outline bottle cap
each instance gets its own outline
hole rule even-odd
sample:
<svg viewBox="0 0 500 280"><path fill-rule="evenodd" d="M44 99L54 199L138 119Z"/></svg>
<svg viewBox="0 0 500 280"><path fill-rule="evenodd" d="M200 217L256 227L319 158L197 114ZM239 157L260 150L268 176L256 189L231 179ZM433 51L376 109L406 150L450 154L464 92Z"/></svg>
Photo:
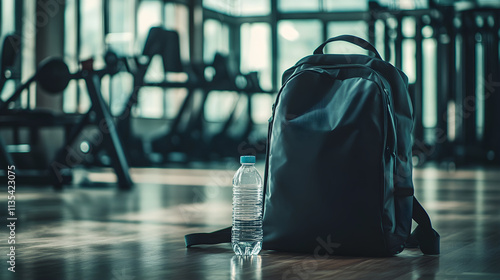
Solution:
<svg viewBox="0 0 500 280"><path fill-rule="evenodd" d="M255 163L256 159L255 156L241 156L240 158L240 162L241 164L248 163Z"/></svg>

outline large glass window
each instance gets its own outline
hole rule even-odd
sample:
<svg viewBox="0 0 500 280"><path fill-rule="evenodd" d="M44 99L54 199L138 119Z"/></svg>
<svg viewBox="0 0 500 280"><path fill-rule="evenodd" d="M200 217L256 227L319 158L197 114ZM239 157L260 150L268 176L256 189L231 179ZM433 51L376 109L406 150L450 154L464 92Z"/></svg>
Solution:
<svg viewBox="0 0 500 280"><path fill-rule="evenodd" d="M392 0L378 0L379 3L384 6L390 8L388 9L401 10L422 9L428 8L428 1L426 0L400 0L396 1Z"/></svg>
<svg viewBox="0 0 500 280"><path fill-rule="evenodd" d="M265 23L246 23L241 26L241 69L242 73L257 71L259 74L259 81L262 88L269 91L272 87L271 71L271 32L269 24ZM270 115L270 111L273 101L273 97L267 94L257 94L252 96L252 119L258 123L266 123Z"/></svg>
<svg viewBox="0 0 500 280"><path fill-rule="evenodd" d="M241 72L244 73L255 71L259 72L260 83L263 88L268 89L272 89L271 72L271 32L269 24L265 23L246 23L241 25Z"/></svg>
<svg viewBox="0 0 500 280"><path fill-rule="evenodd" d="M163 3L159 1L142 1L139 6L137 18L137 34L138 48L141 54L150 29L150 28L163 25L162 19L164 11ZM136 110L132 111L133 115L148 118L163 118L165 98L165 92L162 88L154 87L145 87L140 89L138 96L138 104ZM157 56L152 61L145 76L145 80L149 82L157 81L158 82L164 79L163 67L161 58Z"/></svg>
<svg viewBox="0 0 500 280"><path fill-rule="evenodd" d="M136 54L135 47L134 25L135 13L135 0L112 0L108 2L109 8L108 21L109 19L108 33L105 40L106 44L106 49L113 51L119 56L130 56ZM130 95L133 89L133 77L130 73L122 72L111 77L107 76L103 78L102 82L101 89L105 98L108 102L113 115L118 115L123 111Z"/></svg>
<svg viewBox="0 0 500 280"><path fill-rule="evenodd" d="M22 28L21 46L22 50L21 57L21 81L25 81L30 78L35 74L37 67L35 59L36 41L34 38L36 30L36 1L25 1L23 4L22 11L15 9L16 17L23 17ZM21 95L21 106L24 107L28 106L33 109L36 105L36 84L32 83L28 89L26 94ZM29 102L25 102L28 100L29 98Z"/></svg>
<svg viewBox="0 0 500 280"><path fill-rule="evenodd" d="M415 18L411 17L405 17L402 21L402 31L404 38L402 43L403 53L403 58L402 64L403 70L407 76L410 84L415 83L416 79L416 44L414 39L416 30Z"/></svg>
<svg viewBox="0 0 500 280"><path fill-rule="evenodd" d="M323 0L323 5L325 10L328 11L349 11L364 10L368 10L368 0L351 0L347 1L329 0Z"/></svg>
<svg viewBox="0 0 500 280"><path fill-rule="evenodd" d="M312 54L316 47L322 43L322 23L318 20L283 20L278 23L278 32L279 36L278 40L279 52L279 61L278 66L279 73L283 73L287 69L294 65L298 60L305 56ZM278 78L281 82L281 77Z"/></svg>
<svg viewBox="0 0 500 280"><path fill-rule="evenodd" d="M278 9L283 12L311 12L318 11L320 10L320 6L321 0L311 0L307 1L301 0L279 0L278 5ZM339 2L341 1L336 1Z"/></svg>
<svg viewBox="0 0 500 280"><path fill-rule="evenodd" d="M81 41L79 59L86 59L93 57L97 59L103 55L104 51L104 34L103 11L103 4L102 0L88 0L84 1L80 1L80 9L81 13L80 22L80 43Z"/></svg>
<svg viewBox="0 0 500 280"><path fill-rule="evenodd" d="M366 40L368 40L368 27L365 21L343 21L341 22L330 22L328 25L328 37L333 37L346 34L353 35L357 36ZM331 43L326 46L326 52L329 53L344 54L361 53L366 54L367 52L361 48L350 43L340 41Z"/></svg>
<svg viewBox="0 0 500 280"><path fill-rule="evenodd" d="M206 8L219 12L227 14L231 14L234 9L236 1L232 0L203 0L203 6Z"/></svg>
<svg viewBox="0 0 500 280"><path fill-rule="evenodd" d="M181 58L186 64L189 60L189 39L188 10L186 6L172 3L163 3L163 1L142 1L140 4L137 17L137 29L140 53L141 52L148 34L151 27L162 26L167 29L177 31L179 35L180 52ZM183 88L171 88L167 89L158 87L145 87L140 90L138 98L138 106L133 112L135 116L150 118L171 118L175 117L179 108L187 93L187 90ZM160 82L165 80L181 82L186 79L186 75L171 75L164 72L162 58L158 56L153 58L144 79L149 82Z"/></svg>
<svg viewBox="0 0 500 280"><path fill-rule="evenodd" d="M175 30L179 33L180 45L181 56L184 61L188 61L190 48L189 47L189 33L188 12L188 8L183 5L170 3L166 3L164 11L165 11L164 19L165 21L164 25L167 29L171 30Z"/></svg>
<svg viewBox="0 0 500 280"><path fill-rule="evenodd" d="M437 41L433 38L425 38L422 43L423 51L423 121L423 126L426 128L434 128L437 123L437 83L435 78L437 74L436 70L437 64L436 66L437 59L436 55L437 49ZM432 139L427 139L431 142L435 140ZM430 28L430 25L425 28Z"/></svg>
<svg viewBox="0 0 500 280"><path fill-rule="evenodd" d="M1 29L0 44L3 44L6 35L14 33L15 29L15 23L14 25L15 17L15 11L14 0L8 0L0 2L1 8L1 20L0 24ZM12 80L7 82L4 86L3 90L0 92L2 101L11 96L15 89L15 84Z"/></svg>
<svg viewBox="0 0 500 280"><path fill-rule="evenodd" d="M15 31L15 26L14 22L15 14L15 5L14 7L15 1L13 0L2 0L1 4L1 38L3 43L3 40L4 36Z"/></svg>
<svg viewBox="0 0 500 280"><path fill-rule="evenodd" d="M108 16L109 20L109 32L106 36L106 43L107 47L119 55L129 55L133 53L134 41L134 30L135 4L133 0L110 0L108 5L110 12Z"/></svg>
<svg viewBox="0 0 500 280"><path fill-rule="evenodd" d="M475 112L476 116L476 137L479 141L483 140L484 131L484 127L485 99L485 89L484 85L485 81L484 74L484 47L480 40L479 42L476 42L476 55L475 59L476 65L475 64L476 72L475 82L476 86L475 103L476 108Z"/></svg>
<svg viewBox="0 0 500 280"><path fill-rule="evenodd" d="M244 16L257 15L268 15L270 12L270 0L241 0L240 2L240 6L239 11L237 11L236 15Z"/></svg>
<svg viewBox="0 0 500 280"><path fill-rule="evenodd" d="M204 0L202 5L206 8L219 12L230 15L240 16L263 15L268 15L270 12L270 0Z"/></svg>
<svg viewBox="0 0 500 280"><path fill-rule="evenodd" d="M162 26L162 15L163 9L161 1L141 1L138 9L137 16L137 36L138 48L141 52L143 47L150 28L156 26Z"/></svg>
<svg viewBox="0 0 500 280"><path fill-rule="evenodd" d="M496 7L500 7L500 2L497 0L478 0L479 5L483 6Z"/></svg>
<svg viewBox="0 0 500 280"><path fill-rule="evenodd" d="M220 123L226 121L229 117L232 111L236 109L243 110L241 107L241 95L235 92L231 91L211 91L207 99L204 107L205 111L204 117L207 121L212 122L218 122Z"/></svg>
<svg viewBox="0 0 500 280"><path fill-rule="evenodd" d="M78 57L79 60L86 60L92 58L94 59L94 67L97 69L104 67L104 62L103 58L104 52L104 34L103 11L103 4L102 0L89 0L85 1L79 1L80 5L79 9L80 15L80 28L79 32L80 38L80 44L78 47L79 52ZM81 80L77 82L79 89L76 90L77 94L78 106L77 111L81 113L87 112L90 107L90 100L88 96L85 81Z"/></svg>
<svg viewBox="0 0 500 280"><path fill-rule="evenodd" d="M209 64L213 61L215 53L219 53L227 55L229 54L229 31L227 25L216 20L208 19L204 23L204 46L203 55L205 63Z"/></svg>
<svg viewBox="0 0 500 280"><path fill-rule="evenodd" d="M78 65L77 61L78 55L78 45L77 35L78 37L77 22L78 17L77 15L78 11L75 0L66 0L65 10L64 41L64 58L71 72L78 71ZM69 113L73 113L77 111L79 100L77 90L78 81L72 80L65 89L63 95L63 111Z"/></svg>
<svg viewBox="0 0 500 280"><path fill-rule="evenodd" d="M189 37L188 8L183 5L171 3L166 3L164 11L164 26L170 30L175 30L179 33L180 53L182 61L186 63L190 61L190 54ZM167 118L172 119L176 117L183 101L184 101L188 93L187 89L182 88L165 89L164 111L163 116ZM177 75L167 75L167 79L171 81L177 81L181 82L186 80L186 75L181 73Z"/></svg>

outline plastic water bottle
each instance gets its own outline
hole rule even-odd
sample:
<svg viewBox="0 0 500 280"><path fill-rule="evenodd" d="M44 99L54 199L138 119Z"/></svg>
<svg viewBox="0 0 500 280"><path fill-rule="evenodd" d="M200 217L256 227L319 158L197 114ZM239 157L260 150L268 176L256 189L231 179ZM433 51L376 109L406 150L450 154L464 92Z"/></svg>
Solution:
<svg viewBox="0 0 500 280"><path fill-rule="evenodd" d="M257 255L260 251L262 247L263 234L262 227L262 213L263 191L262 178L255 167L255 156L240 156L240 162L242 165L235 174L233 180L233 199L232 246L236 255Z"/></svg>

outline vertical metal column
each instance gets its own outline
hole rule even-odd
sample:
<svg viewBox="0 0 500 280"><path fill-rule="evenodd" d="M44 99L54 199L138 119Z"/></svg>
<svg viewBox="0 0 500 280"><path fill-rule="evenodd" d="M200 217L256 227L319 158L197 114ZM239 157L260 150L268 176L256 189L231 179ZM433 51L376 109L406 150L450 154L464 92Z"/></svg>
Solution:
<svg viewBox="0 0 500 280"><path fill-rule="evenodd" d="M272 69L271 76L273 88L273 91L275 91L280 87L277 85L278 77L278 40L278 13L277 0L270 0L271 6L270 26L271 30L271 49Z"/></svg>
<svg viewBox="0 0 500 280"><path fill-rule="evenodd" d="M241 63L241 24L237 22L228 22L229 34L229 63L233 70L239 72Z"/></svg>
<svg viewBox="0 0 500 280"><path fill-rule="evenodd" d="M440 9L441 15L441 20L437 21L433 21L433 27L435 31L434 36L437 42L437 119L435 139L436 157L437 160L442 160L450 155L449 145L448 124L448 102L453 99L454 91L454 81L453 76L455 72L455 40L453 20L454 16L454 9L451 5L450 7L443 7Z"/></svg>
<svg viewBox="0 0 500 280"><path fill-rule="evenodd" d="M465 11L463 14L463 38L462 43L463 59L462 63L463 69L463 94L459 97L460 105L456 107L460 110L459 115L462 120L462 127L460 135L460 144L462 144L463 156L465 161L470 160L470 151L472 147L476 146L477 142L476 131L476 93L476 35L477 29L473 11Z"/></svg>
<svg viewBox="0 0 500 280"><path fill-rule="evenodd" d="M104 1L102 3L103 15L104 33L105 38L110 32L110 1ZM126 16L125 14L124 16Z"/></svg>
<svg viewBox="0 0 500 280"><path fill-rule="evenodd" d="M23 30L23 24L29 24L24 20L26 16L24 12L26 4L22 1L15 1L14 12L14 25L15 23L14 33L21 37L20 45L21 43L21 53L22 54L24 47L25 42L22 41L27 37ZM20 74L19 78L14 81L17 88L19 86L22 79L23 67L23 62L24 58L21 54L19 58L19 74ZM30 94L30 90L28 87L27 92L27 103L28 109L31 105ZM18 98L16 106L20 106L20 100Z"/></svg>
<svg viewBox="0 0 500 280"><path fill-rule="evenodd" d="M376 44L376 30L375 26L376 22L376 10L373 9L372 5L370 5L369 8L370 8L369 13L369 17L367 21L368 27L368 40L371 44L375 46Z"/></svg>
<svg viewBox="0 0 500 280"><path fill-rule="evenodd" d="M321 21L322 25L322 42L326 41L328 38L329 37L328 32L328 21L323 20Z"/></svg>
<svg viewBox="0 0 500 280"><path fill-rule="evenodd" d="M203 9L201 0L190 0L188 5L189 17L189 41L190 61L192 62L199 63L203 62L203 26L204 22L203 17Z"/></svg>
<svg viewBox="0 0 500 280"><path fill-rule="evenodd" d="M385 61L390 61L391 57L391 51L390 47L391 43L390 32L391 32L390 27L387 21L389 19L386 19L384 23L384 57Z"/></svg>
<svg viewBox="0 0 500 280"><path fill-rule="evenodd" d="M415 125L414 130L414 136L415 142L419 141L423 143L424 136L423 119L423 53L423 39L422 32L423 24L420 16L415 17L416 25L415 39L416 51L416 74L415 83L413 87L413 101Z"/></svg>
<svg viewBox="0 0 500 280"><path fill-rule="evenodd" d="M402 46L403 39L402 28L402 22L403 18L399 13L396 17L397 21L396 33L395 44L395 66L400 69L402 69L402 51L403 53Z"/></svg>

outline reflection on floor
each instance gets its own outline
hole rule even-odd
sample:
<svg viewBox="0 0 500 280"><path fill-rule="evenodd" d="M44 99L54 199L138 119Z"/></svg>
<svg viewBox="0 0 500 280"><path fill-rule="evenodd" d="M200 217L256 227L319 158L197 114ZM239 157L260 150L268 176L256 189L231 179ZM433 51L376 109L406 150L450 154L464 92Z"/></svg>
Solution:
<svg viewBox="0 0 500 280"><path fill-rule="evenodd" d="M0 231L1 279L111 279L115 280L138 279L432 279L500 279L500 169L475 169L450 172L431 168L415 170L416 194L431 216L435 227L442 235L440 256L424 256L417 250L406 250L398 256L389 258L376 258L330 257L326 259L316 259L312 256L264 251L257 257L247 260L235 257L227 244L185 249L183 236L188 233L214 230L231 225L231 178L238 166L233 164L213 169L136 169L131 172L137 186L130 192L118 191L113 183L90 184L89 181L113 182L114 178L109 172L78 172L80 184L56 193L49 187L16 186L16 215L18 219L16 229L16 274L9 272L7 260L8 245L5 237L9 234L4 225ZM0 198L2 224L6 223L7 196L3 194Z"/></svg>

